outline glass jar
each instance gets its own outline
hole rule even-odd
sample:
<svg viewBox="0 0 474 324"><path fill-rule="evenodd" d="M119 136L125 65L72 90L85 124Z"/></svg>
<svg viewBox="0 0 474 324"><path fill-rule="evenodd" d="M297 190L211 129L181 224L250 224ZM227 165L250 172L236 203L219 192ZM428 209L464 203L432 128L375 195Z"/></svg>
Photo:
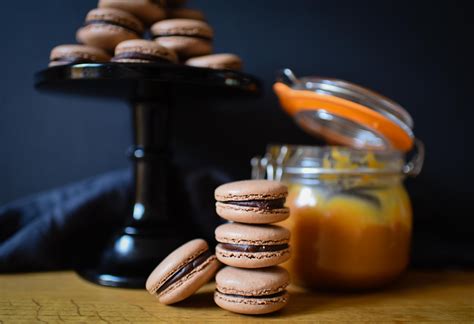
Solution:
<svg viewBox="0 0 474 324"><path fill-rule="evenodd" d="M416 174L421 167L422 153L415 160L405 165L403 154L398 151L381 151L359 150L346 147L329 146L327 147L275 145L268 147L265 158L253 158L253 178L264 178L283 181L290 188L287 203L292 215L282 224L290 229L292 233L291 245L293 257L284 265L290 272L293 282L299 285L311 288L362 289L380 286L390 282L401 274L408 265L412 227L412 210L408 195L403 185L403 180L407 174Z"/></svg>

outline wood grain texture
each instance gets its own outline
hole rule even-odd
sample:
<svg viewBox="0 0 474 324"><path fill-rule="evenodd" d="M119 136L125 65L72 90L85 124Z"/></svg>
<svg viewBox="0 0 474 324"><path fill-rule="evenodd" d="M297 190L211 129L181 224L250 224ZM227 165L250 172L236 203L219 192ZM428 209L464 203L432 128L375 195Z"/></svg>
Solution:
<svg viewBox="0 0 474 324"><path fill-rule="evenodd" d="M272 321L291 322L409 322L474 323L474 272L429 272L411 271L401 278L398 282L384 290L354 294L326 293L311 293L295 287L290 288L291 293L290 304L283 310L275 314L256 317L238 315L219 309L213 302L214 283L210 283L188 300L175 306L164 306L160 304L144 290L131 290L100 287L84 281L72 272L55 272L35 274L0 275L0 323L136 323L167 322L171 323L188 322L245 322L249 321L262 322Z"/></svg>

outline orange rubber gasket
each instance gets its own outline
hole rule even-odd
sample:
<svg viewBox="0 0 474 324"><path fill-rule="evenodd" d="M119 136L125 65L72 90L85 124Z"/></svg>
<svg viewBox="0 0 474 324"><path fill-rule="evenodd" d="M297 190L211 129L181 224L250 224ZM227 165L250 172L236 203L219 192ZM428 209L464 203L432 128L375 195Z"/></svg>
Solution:
<svg viewBox="0 0 474 324"><path fill-rule="evenodd" d="M298 112L308 110L315 110L315 108L320 108L330 113L357 123L382 135L391 143L394 148L404 152L408 151L413 147L414 139L407 134L401 127L381 114L367 107L348 100L329 95L320 94L309 90L295 90L283 83L278 82L274 84L273 88L279 99L280 103L284 110L292 116L296 115Z"/></svg>

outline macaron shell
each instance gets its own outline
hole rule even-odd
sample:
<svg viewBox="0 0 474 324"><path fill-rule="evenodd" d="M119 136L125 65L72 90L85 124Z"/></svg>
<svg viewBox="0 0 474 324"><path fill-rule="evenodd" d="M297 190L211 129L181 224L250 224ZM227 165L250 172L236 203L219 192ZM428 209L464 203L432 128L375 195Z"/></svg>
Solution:
<svg viewBox="0 0 474 324"><path fill-rule="evenodd" d="M272 313L281 309L287 305L289 298L288 292L281 296L270 298L247 298L234 296L230 296L222 294L217 291L214 294L214 300L217 305L222 308L229 311L241 314L256 315Z"/></svg>
<svg viewBox="0 0 474 324"><path fill-rule="evenodd" d="M288 188L280 182L276 181L262 180L244 180L229 183L219 186L215 191L215 199L218 201L237 201L260 200L283 199L288 195Z"/></svg>
<svg viewBox="0 0 474 324"><path fill-rule="evenodd" d="M160 45L156 42L148 40L138 39L140 40L131 40L125 41L117 45L115 49L115 55L116 55L128 52L134 52L156 56L157 58L161 58L168 61L177 63L178 59L176 53L172 50L167 48ZM137 61L141 61L136 59L130 59Z"/></svg>
<svg viewBox="0 0 474 324"><path fill-rule="evenodd" d="M284 220L288 218L290 214L289 209L290 208L270 209L251 207L247 207L228 204L216 202L216 211L219 216L225 219L230 221L243 223L250 224L267 224L279 222Z"/></svg>
<svg viewBox="0 0 474 324"><path fill-rule="evenodd" d="M212 53L213 47L211 42L203 39L184 36L172 36L168 37L161 37L154 39L159 44L172 50L176 52L180 59L184 60L190 57L196 56L205 55Z"/></svg>
<svg viewBox="0 0 474 324"><path fill-rule="evenodd" d="M180 269L198 256L209 249L207 242L202 239L195 239L188 242L179 247L170 254L164 259L160 263L149 276L146 282L146 289L152 294L154 294L158 288Z"/></svg>
<svg viewBox="0 0 474 324"><path fill-rule="evenodd" d="M149 0L100 0L98 6L100 8L114 8L122 10L128 12L132 14L138 18L147 25L150 25L158 21L166 18L165 10L158 5Z"/></svg>
<svg viewBox="0 0 474 324"><path fill-rule="evenodd" d="M239 244L262 245L271 245L288 244L290 239L290 231L282 226L274 225L259 225L259 226L236 223L227 223L217 227L215 231L215 237L218 242L222 243Z"/></svg>
<svg viewBox="0 0 474 324"><path fill-rule="evenodd" d="M219 271L216 276L216 287L221 293L246 296L260 296L276 294L284 291L289 284L290 278L288 271L286 269L279 266L275 266L261 269L244 269L231 267L227 266Z"/></svg>
<svg viewBox="0 0 474 324"><path fill-rule="evenodd" d="M168 19L156 23L151 27L151 31L153 35L157 37L162 36L169 35L192 36L204 37L212 39L214 34L212 27L203 21L190 19Z"/></svg>
<svg viewBox="0 0 474 324"><path fill-rule="evenodd" d="M186 276L169 287L158 296L159 302L168 305L181 301L189 297L205 284L210 281L220 267L220 263L214 255L210 257L202 264Z"/></svg>
<svg viewBox="0 0 474 324"><path fill-rule="evenodd" d="M216 245L216 255L219 261L225 264L230 266L249 269L253 269L266 267L273 266L280 264L288 260L291 255L290 248L284 249L279 251L271 252L257 252L257 253L229 251L222 248L221 244Z"/></svg>
<svg viewBox="0 0 474 324"><path fill-rule="evenodd" d="M109 52L113 52L116 46L120 43L127 40L136 39L141 38L136 34L121 27L110 25L98 25L90 25L82 27L78 30L76 35L77 41L84 44L101 48Z"/></svg>
<svg viewBox="0 0 474 324"><path fill-rule="evenodd" d="M64 58L78 58L95 62L105 62L109 61L111 57L103 50L98 48L82 45L72 44L70 45L67 44L54 47L51 51L50 56L50 61L57 60ZM51 62L50 65L51 66L61 65L65 63L57 62Z"/></svg>
<svg viewBox="0 0 474 324"><path fill-rule="evenodd" d="M237 56L233 54L212 54L207 56L195 57L190 59L185 62L185 64L191 66L209 68L216 69L241 70L242 68L242 60Z"/></svg>

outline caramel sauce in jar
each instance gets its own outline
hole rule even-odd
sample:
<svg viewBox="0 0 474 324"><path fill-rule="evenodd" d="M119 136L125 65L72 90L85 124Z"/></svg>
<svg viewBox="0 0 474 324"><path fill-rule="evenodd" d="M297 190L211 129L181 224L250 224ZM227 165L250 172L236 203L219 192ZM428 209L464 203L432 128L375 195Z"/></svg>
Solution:
<svg viewBox="0 0 474 324"><path fill-rule="evenodd" d="M290 183L287 204L291 211L291 217L282 224L292 231L291 243L292 257L284 266L290 271L294 283L311 288L360 289L374 288L390 282L401 274L407 266L409 258L412 223L412 213L409 198L404 188L400 184L385 188L365 189L359 193L355 191L338 193L328 192L327 189Z"/></svg>

